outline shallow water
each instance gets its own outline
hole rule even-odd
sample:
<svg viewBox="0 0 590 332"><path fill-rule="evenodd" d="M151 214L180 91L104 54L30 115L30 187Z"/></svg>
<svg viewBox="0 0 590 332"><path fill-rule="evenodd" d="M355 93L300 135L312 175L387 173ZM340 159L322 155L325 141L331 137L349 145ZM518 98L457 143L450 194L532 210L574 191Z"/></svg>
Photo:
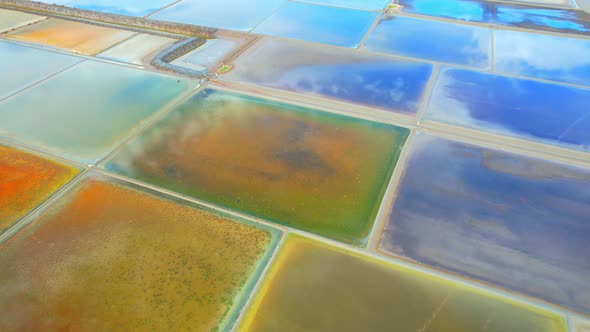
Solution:
<svg viewBox="0 0 590 332"><path fill-rule="evenodd" d="M590 86L590 40L575 38L569 38L513 31L495 30L494 34L495 44L495 72L512 74L570 83Z"/></svg>
<svg viewBox="0 0 590 332"><path fill-rule="evenodd" d="M357 53L346 54L337 49L320 47L294 42L266 39L259 42L243 53L233 62L231 71L223 76L223 79L247 83L328 98L410 115L416 113L423 96L424 90L432 72L432 65L418 62L394 59L387 57Z"/></svg>
<svg viewBox="0 0 590 332"><path fill-rule="evenodd" d="M443 69L439 74L431 97L425 113L424 118L492 133L510 136L582 151L590 151L590 89L583 89L503 76L458 69Z"/></svg>
<svg viewBox="0 0 590 332"><path fill-rule="evenodd" d="M294 2L288 2L255 28L252 32L273 36L297 39L313 42L345 47L356 48L377 17L378 13L364 11Z"/></svg>
<svg viewBox="0 0 590 332"><path fill-rule="evenodd" d="M29 24L43 19L45 17L16 11L0 9L0 32L3 32Z"/></svg>
<svg viewBox="0 0 590 332"><path fill-rule="evenodd" d="M384 190L409 131L401 128L234 94L209 89L200 92L183 103L157 124L146 131L106 163L106 168L115 172L213 203L248 213L275 222L354 244L363 244L371 227Z"/></svg>
<svg viewBox="0 0 590 332"><path fill-rule="evenodd" d="M255 1L247 0L227 0L222 3L215 0L183 0L183 1L167 8L149 17L159 20L177 22L210 27L243 31L248 31L254 28L262 21L286 3L288 0L259 0ZM199 16L194 14L199 12Z"/></svg>
<svg viewBox="0 0 590 332"><path fill-rule="evenodd" d="M490 67L491 30L486 28L417 19L408 17L384 16L367 38L363 47L370 51L460 65L485 69Z"/></svg>
<svg viewBox="0 0 590 332"><path fill-rule="evenodd" d="M145 16L155 12L168 5L174 3L174 0L144 0L140 1L130 0L75 0L74 2L68 5L75 8L94 11L129 16Z"/></svg>
<svg viewBox="0 0 590 332"><path fill-rule="evenodd" d="M19 94L0 103L0 136L15 142L22 143L89 165L94 163L109 152L122 140L147 123L149 119L190 89L190 83L186 80L160 75L126 67L94 61L85 61Z"/></svg>
<svg viewBox="0 0 590 332"><path fill-rule="evenodd" d="M0 41L0 53L2 56L2 61L0 61L0 71L2 74L2 79L0 79L0 100L5 98L69 67L83 60L74 56L64 55L46 51L35 48L15 44L8 42Z"/></svg>
<svg viewBox="0 0 590 332"><path fill-rule="evenodd" d="M392 331L447 331L451 332L492 331L567 331L565 321L558 316L463 286L398 266L374 260L366 256L301 237L291 236L287 240L267 276L258 295L254 300L239 330L248 331L276 330L305 331L311 326L323 331Z"/></svg>
<svg viewBox="0 0 590 332"><path fill-rule="evenodd" d="M3 316L0 327L4 331L76 329L81 330L205 330L222 329L232 322L254 277L276 242L276 233L229 219L224 216L117 181L106 179L98 175L91 175L0 248L0 312L13 314Z"/></svg>
<svg viewBox="0 0 590 332"><path fill-rule="evenodd" d="M481 280L583 312L590 312L590 289L587 282L590 277L590 250L587 245L587 239L590 235L590 171L569 166L446 140L419 133L412 141L412 150L379 245L383 251L472 278Z"/></svg>
<svg viewBox="0 0 590 332"><path fill-rule="evenodd" d="M568 9L531 7L509 3L489 2L478 0L451 0L447 1L433 0L398 0L404 12L476 22L488 23L532 29L586 35L590 35L590 13Z"/></svg>
<svg viewBox="0 0 590 332"><path fill-rule="evenodd" d="M6 37L10 39L41 44L72 51L78 53L89 55L95 54L124 40L129 38L135 34L134 32L121 30L83 23L52 18L38 23L21 28L7 34Z"/></svg>
<svg viewBox="0 0 590 332"><path fill-rule="evenodd" d="M160 51L166 48L166 46L178 41L176 39L146 34L139 34L122 43L115 46L97 55L98 57L139 65L145 65L145 58L149 55L155 56Z"/></svg>
<svg viewBox="0 0 590 332"><path fill-rule="evenodd" d="M81 170L65 164L43 158L12 148L0 145L0 234L59 189L77 175Z"/></svg>

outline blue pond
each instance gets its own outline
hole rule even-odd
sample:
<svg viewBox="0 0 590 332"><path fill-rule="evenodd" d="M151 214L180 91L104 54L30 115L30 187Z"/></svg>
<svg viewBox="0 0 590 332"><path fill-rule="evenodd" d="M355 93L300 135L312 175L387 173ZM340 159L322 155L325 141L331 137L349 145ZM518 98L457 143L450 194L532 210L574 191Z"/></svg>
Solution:
<svg viewBox="0 0 590 332"><path fill-rule="evenodd" d="M491 29L431 21L405 17L385 16L371 33L365 42L364 47L371 51L418 58L454 64L484 68L489 67L489 57L491 45Z"/></svg>
<svg viewBox="0 0 590 332"><path fill-rule="evenodd" d="M130 0L77 0L69 5L69 6L80 9L89 10L108 13L129 16L144 16L152 13L174 2L174 0L144 0L140 1Z"/></svg>
<svg viewBox="0 0 590 332"><path fill-rule="evenodd" d="M303 0L300 2L311 3L321 5L340 7L363 10L378 11L384 8L391 0Z"/></svg>
<svg viewBox="0 0 590 332"><path fill-rule="evenodd" d="M587 242L590 235L590 171L531 158L445 140L420 133L412 140L413 147L394 204L380 240L380 250L405 257L432 266L494 284L590 314L590 247Z"/></svg>
<svg viewBox="0 0 590 332"><path fill-rule="evenodd" d="M456 125L552 144L584 151L590 151L590 90L540 82L456 69L442 69L438 77L425 115L426 119L434 120Z"/></svg>
<svg viewBox="0 0 590 332"><path fill-rule="evenodd" d="M581 11L553 8L543 8L504 3L496 3L477 0L399 0L399 4L403 6L403 11L411 13L477 22L482 22L533 29L590 35L590 14Z"/></svg>
<svg viewBox="0 0 590 332"><path fill-rule="evenodd" d="M348 9L292 2L288 2L275 13L258 26L254 31L256 33L308 41L352 48L358 46L362 39L377 17L378 13Z"/></svg>
<svg viewBox="0 0 590 332"><path fill-rule="evenodd" d="M247 0L226 0L222 2L214 0L184 0L149 17L154 19L210 27L244 31L249 31L284 4L287 0L259 0L255 1Z"/></svg>
<svg viewBox="0 0 590 332"><path fill-rule="evenodd" d="M420 62L398 60L383 56L374 56L357 52L343 52L337 49L320 47L314 45L266 39L260 42L245 52L234 62L232 71L222 77L227 79L296 92L302 92L392 111L411 114L416 112L432 70L432 65Z"/></svg>
<svg viewBox="0 0 590 332"><path fill-rule="evenodd" d="M590 40L575 38L569 38L513 31L495 30L494 37L495 70L501 72L577 84L590 85Z"/></svg>

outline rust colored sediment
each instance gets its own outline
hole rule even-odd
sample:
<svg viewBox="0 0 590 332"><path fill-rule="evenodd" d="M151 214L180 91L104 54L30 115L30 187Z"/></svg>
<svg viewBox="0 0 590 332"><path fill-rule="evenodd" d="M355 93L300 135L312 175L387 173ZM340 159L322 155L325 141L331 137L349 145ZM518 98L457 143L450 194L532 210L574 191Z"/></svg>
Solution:
<svg viewBox="0 0 590 332"><path fill-rule="evenodd" d="M0 145L0 233L40 203L79 173L78 169L42 158L14 149L6 147Z"/></svg>

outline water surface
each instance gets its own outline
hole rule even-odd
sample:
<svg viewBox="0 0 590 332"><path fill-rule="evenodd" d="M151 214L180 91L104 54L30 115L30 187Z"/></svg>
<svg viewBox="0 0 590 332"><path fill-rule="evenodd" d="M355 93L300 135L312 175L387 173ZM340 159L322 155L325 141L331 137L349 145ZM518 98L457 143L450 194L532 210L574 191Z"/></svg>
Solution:
<svg viewBox="0 0 590 332"><path fill-rule="evenodd" d="M414 135L411 152L390 214L380 241L381 250L432 266L486 282L586 313L590 313L590 287L588 283L590 276L590 249L587 244L590 231L590 170L578 168L442 139L424 134Z"/></svg>
<svg viewBox="0 0 590 332"><path fill-rule="evenodd" d="M52 18L38 23L21 28L7 34L6 38L41 44L68 50L87 55L93 55L122 41L129 38L135 34L134 32L83 23Z"/></svg>
<svg viewBox="0 0 590 332"><path fill-rule="evenodd" d="M255 1L247 0L226 0L222 2L214 0L184 0L149 17L154 19L209 27L226 29L244 31L248 31L254 28L262 21L286 3L288 0L259 0Z"/></svg>
<svg viewBox="0 0 590 332"><path fill-rule="evenodd" d="M0 41L0 52L2 59L0 62L0 71L2 74L0 81L0 100L48 77L83 60L77 57L65 55L30 47L15 44L8 42Z"/></svg>
<svg viewBox="0 0 590 332"><path fill-rule="evenodd" d="M519 331L554 332L567 330L564 319L557 315L481 291L450 282L441 280L431 276L301 237L292 236L287 239L250 307L239 329L245 331L305 331L309 330L328 331L424 331L457 332L486 331L490 332Z"/></svg>
<svg viewBox="0 0 590 332"><path fill-rule="evenodd" d="M494 37L495 70L498 72L525 76L590 86L590 40L554 36L513 31L495 30Z"/></svg>
<svg viewBox="0 0 590 332"><path fill-rule="evenodd" d="M385 188L409 131L402 128L225 92L208 89L198 93L186 101L114 156L105 166L109 170L171 190L272 221L350 243L364 244L371 228Z"/></svg>
<svg viewBox="0 0 590 332"><path fill-rule="evenodd" d="M12 148L0 145L0 234L35 207L68 182L80 172L77 168L43 158Z"/></svg>
<svg viewBox="0 0 590 332"><path fill-rule="evenodd" d="M582 151L590 151L590 90L566 86L458 69L442 69L437 80L424 118L498 134L505 135Z"/></svg>
<svg viewBox="0 0 590 332"><path fill-rule="evenodd" d="M417 112L427 82L432 72L432 65L425 63L395 59L358 52L345 52L341 50L294 42L266 39L259 42L241 54L239 58L233 62L231 71L222 77L226 79L323 97L406 114L413 114Z"/></svg>
<svg viewBox="0 0 590 332"><path fill-rule="evenodd" d="M490 64L491 29L485 28L418 19L407 17L384 16L375 28L369 35L363 46L370 51L410 57L467 66L482 68L488 68Z"/></svg>
<svg viewBox="0 0 590 332"><path fill-rule="evenodd" d="M277 233L237 221L205 209L97 175L91 175L8 241L0 246L0 327L1 331L60 330L180 330L184 331L223 330L232 322L252 286L277 239Z"/></svg>
<svg viewBox="0 0 590 332"><path fill-rule="evenodd" d="M89 165L103 157L136 130L147 124L153 116L164 110L185 93L192 85L189 81L122 66L87 60L23 92L0 103L0 137L36 148Z"/></svg>
<svg viewBox="0 0 590 332"><path fill-rule="evenodd" d="M297 39L320 43L353 48L357 47L377 17L378 13L350 9L315 5L311 4L292 2L287 2L285 5L259 25L252 32L274 36Z"/></svg>

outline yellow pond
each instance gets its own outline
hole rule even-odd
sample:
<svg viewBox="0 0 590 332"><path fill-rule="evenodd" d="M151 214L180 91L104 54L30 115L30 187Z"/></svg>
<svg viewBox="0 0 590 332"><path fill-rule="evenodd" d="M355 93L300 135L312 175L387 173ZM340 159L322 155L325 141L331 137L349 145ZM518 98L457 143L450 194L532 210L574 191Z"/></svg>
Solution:
<svg viewBox="0 0 590 332"><path fill-rule="evenodd" d="M467 332L477 331L500 332L510 331L533 332L566 331L564 319L558 315L444 280L399 266L390 264L297 236L288 238L241 324L240 330L251 331L412 331Z"/></svg>

